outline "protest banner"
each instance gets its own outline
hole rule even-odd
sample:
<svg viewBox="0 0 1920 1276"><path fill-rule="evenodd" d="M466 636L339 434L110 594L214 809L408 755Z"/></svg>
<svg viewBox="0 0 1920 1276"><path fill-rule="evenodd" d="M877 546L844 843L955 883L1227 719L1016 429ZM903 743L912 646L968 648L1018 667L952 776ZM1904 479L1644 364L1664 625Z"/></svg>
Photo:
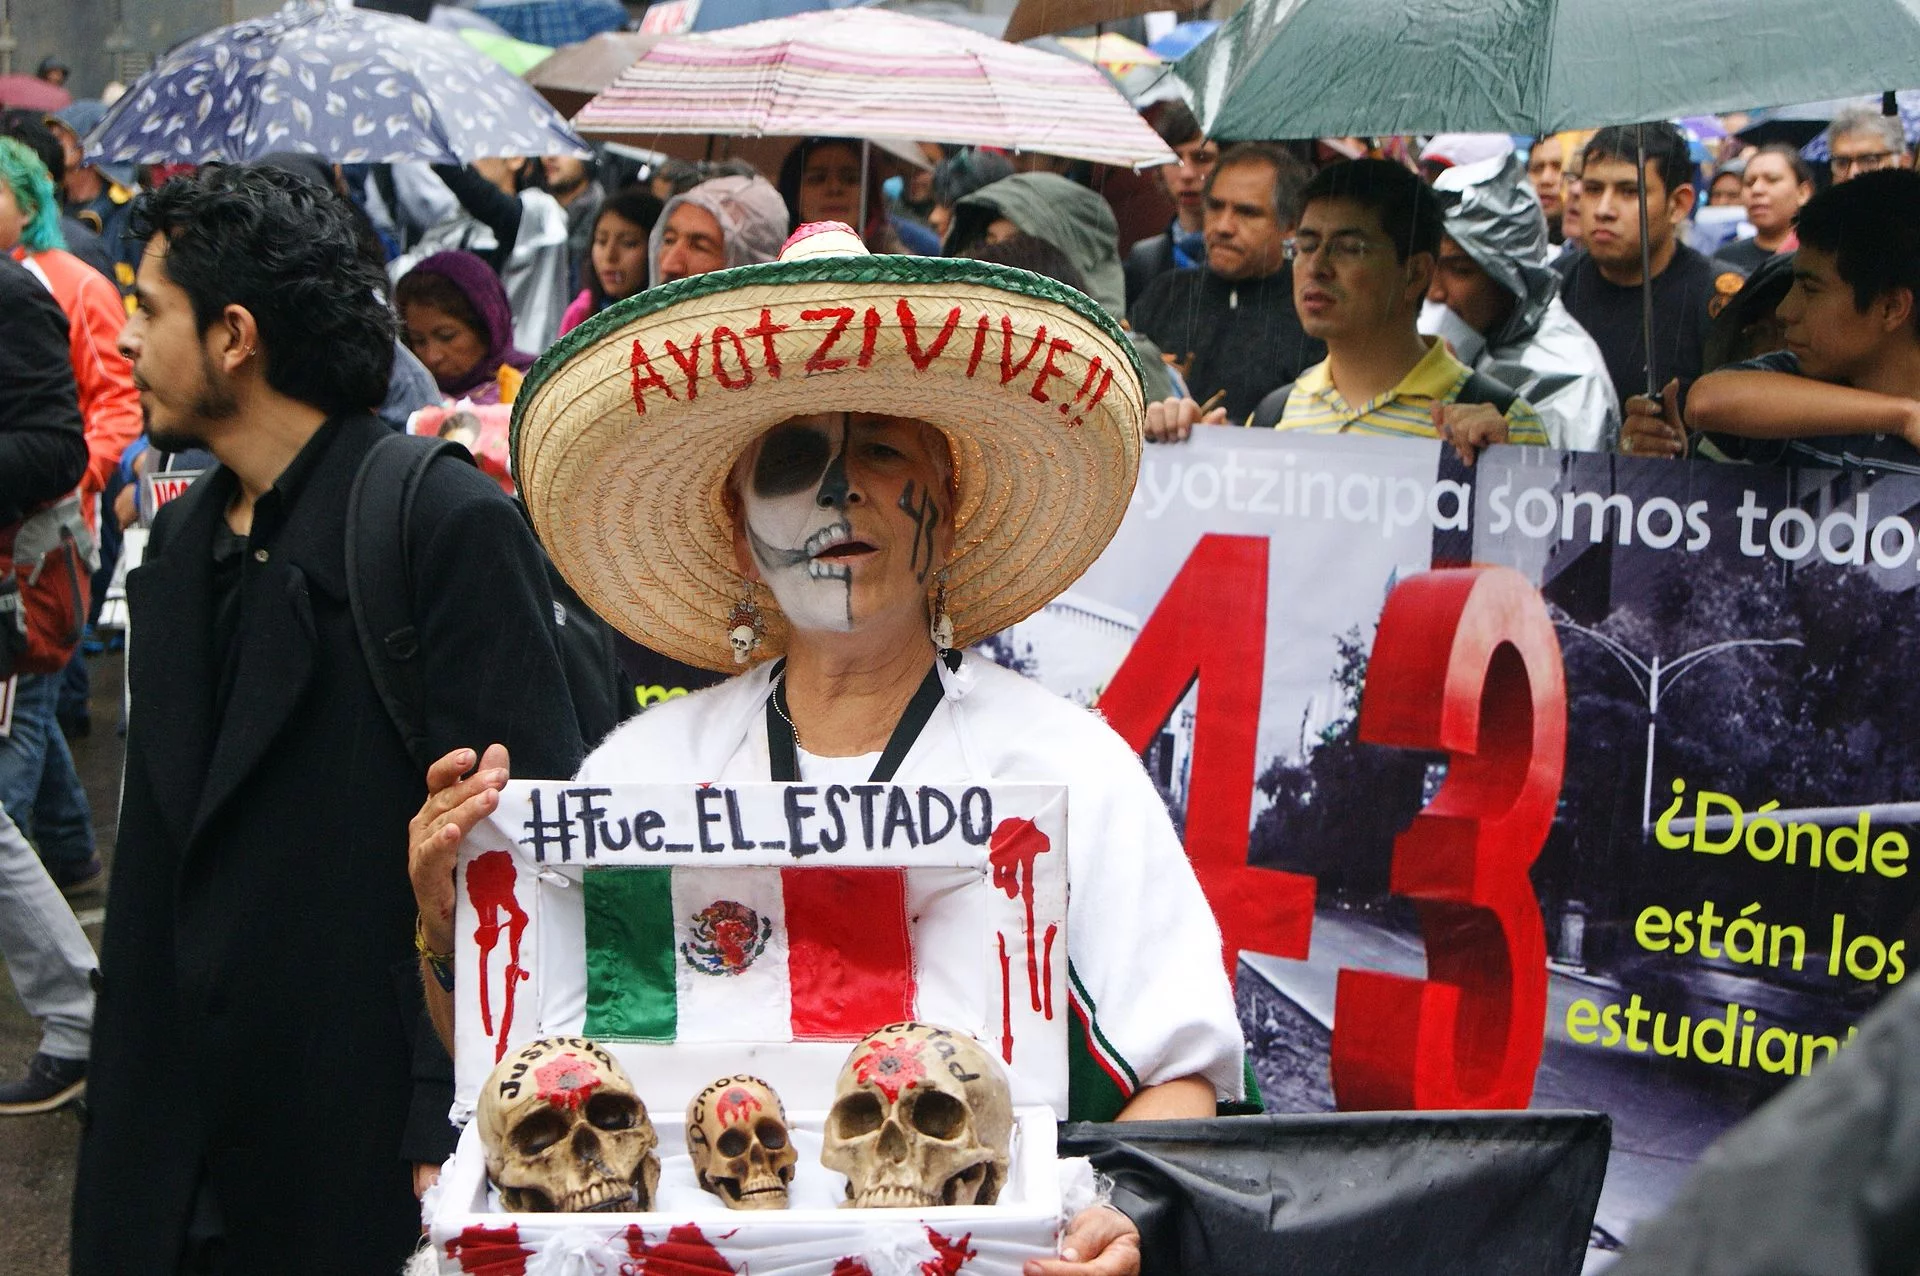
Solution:
<svg viewBox="0 0 1920 1276"><path fill-rule="evenodd" d="M182 495L206 471L197 469L141 474L142 493L138 505L140 526L149 528L159 508Z"/></svg>
<svg viewBox="0 0 1920 1276"><path fill-rule="evenodd" d="M1609 1249L1669 1198L1706 1145L1781 1087L1845 1045L1855 1022L1906 973L1916 916L1909 853L1920 815L1913 665L1920 478L1661 461L1500 447L1465 468L1438 444L1312 437L1204 427L1187 444L1149 447L1126 521L1107 553L1062 597L986 645L990 655L1099 710L1137 747L1168 802L1221 924L1256 1073L1271 1109L1592 1108L1613 1114L1616 1138L1593 1242Z"/></svg>

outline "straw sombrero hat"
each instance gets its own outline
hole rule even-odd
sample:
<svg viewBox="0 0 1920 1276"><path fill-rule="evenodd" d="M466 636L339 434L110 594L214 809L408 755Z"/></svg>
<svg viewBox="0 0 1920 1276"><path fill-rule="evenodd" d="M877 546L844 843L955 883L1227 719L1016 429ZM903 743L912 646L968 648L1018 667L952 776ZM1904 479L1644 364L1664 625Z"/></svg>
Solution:
<svg viewBox="0 0 1920 1276"><path fill-rule="evenodd" d="M765 430L797 414L839 411L887 413L924 420L943 432L952 451L957 499L946 598L958 645L971 643L1030 615L1077 578L1110 541L1132 496L1142 444L1143 398L1136 355L1119 327L1085 295L1030 272L969 260L868 254L851 230L829 222L797 231L777 261L688 277L621 301L561 338L532 368L513 408L512 453L518 486L541 540L563 575L589 606L632 639L678 660L713 669L733 669L729 614L743 592L723 490L736 459ZM785 650L786 622L763 592L764 656Z"/></svg>

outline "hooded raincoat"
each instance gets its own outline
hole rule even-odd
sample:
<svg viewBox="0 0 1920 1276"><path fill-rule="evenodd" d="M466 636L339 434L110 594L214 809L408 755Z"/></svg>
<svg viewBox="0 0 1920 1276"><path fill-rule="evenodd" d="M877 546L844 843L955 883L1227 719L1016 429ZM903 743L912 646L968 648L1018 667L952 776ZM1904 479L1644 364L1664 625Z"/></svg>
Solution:
<svg viewBox="0 0 1920 1276"><path fill-rule="evenodd" d="M660 265L663 236L673 213L683 203L691 203L709 212L719 224L726 246L728 267L774 261L790 231L788 210L779 192L762 177L726 176L705 181L666 203L652 229L649 242L649 285L661 284Z"/></svg>
<svg viewBox="0 0 1920 1276"><path fill-rule="evenodd" d="M1446 207L1444 232L1518 302L1504 322L1492 332L1480 334L1486 344L1478 352L1457 347L1471 343L1454 340L1457 354L1474 369L1509 386L1538 411L1553 447L1574 450L1612 450L1620 429L1618 401L1600 349L1559 300L1559 275L1547 264L1548 236L1544 215L1527 179L1525 157L1517 151L1504 156L1447 170L1436 179L1435 188ZM1442 306L1429 303L1421 317L1420 331L1454 338L1462 323Z"/></svg>
<svg viewBox="0 0 1920 1276"><path fill-rule="evenodd" d="M1117 223L1110 207L1100 195L1055 173L1019 173L992 183L959 200L955 206L956 225L950 239L959 244L984 231L986 223L1005 217L1024 233L1055 245L1069 258L1085 277L1088 295L1117 320L1126 318L1125 281L1118 249Z"/></svg>
<svg viewBox="0 0 1920 1276"><path fill-rule="evenodd" d="M983 236L988 223L1003 217L1025 234L1045 241L1060 249L1082 274L1088 295L1117 321L1125 321L1127 307L1124 270L1119 256L1117 223L1110 206L1100 194L1054 173L1019 173L994 182L955 202L955 225L948 242L962 245ZM1185 388L1172 384L1159 348L1145 335L1129 331L1128 336L1142 360L1144 386L1149 400L1164 398Z"/></svg>
<svg viewBox="0 0 1920 1276"><path fill-rule="evenodd" d="M396 281L426 257L444 251L468 251L480 257L496 271L504 287L512 314L514 346L538 354L553 342L571 294L568 275L568 225L566 213L549 193L532 186L508 197L472 169L400 163L392 168L399 199L412 210L411 219L427 227L409 251L389 264L389 276Z"/></svg>

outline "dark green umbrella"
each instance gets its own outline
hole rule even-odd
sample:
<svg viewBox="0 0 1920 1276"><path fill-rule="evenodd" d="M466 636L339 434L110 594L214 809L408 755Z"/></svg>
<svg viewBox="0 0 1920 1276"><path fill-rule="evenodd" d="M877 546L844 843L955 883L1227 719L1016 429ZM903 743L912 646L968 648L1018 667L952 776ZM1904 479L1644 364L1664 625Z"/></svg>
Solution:
<svg viewBox="0 0 1920 1276"><path fill-rule="evenodd" d="M1846 0L1824 5L1801 0L1253 0L1175 66L1209 135L1223 140L1478 131L1536 134L1847 96L1911 83L1920 64L1920 0Z"/></svg>
<svg viewBox="0 0 1920 1276"><path fill-rule="evenodd" d="M1546 133L1843 96L1909 83L1920 64L1920 0L1848 0L1820 6L1804 0L1253 0L1174 66L1207 135L1220 140L1453 132ZM1653 349L1650 280L1643 303L1647 350ZM1647 251L1644 202L1641 210L1643 263Z"/></svg>

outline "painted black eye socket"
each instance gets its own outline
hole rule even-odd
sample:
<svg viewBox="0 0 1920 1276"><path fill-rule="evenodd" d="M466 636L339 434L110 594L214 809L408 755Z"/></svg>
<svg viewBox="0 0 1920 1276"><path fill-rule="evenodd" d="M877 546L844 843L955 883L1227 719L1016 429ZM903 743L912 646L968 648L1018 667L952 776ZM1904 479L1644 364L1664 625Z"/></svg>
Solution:
<svg viewBox="0 0 1920 1276"><path fill-rule="evenodd" d="M817 428L791 424L777 427L765 437L754 470L753 481L755 493L764 498L775 498L809 490L817 485L831 458L831 443L826 433Z"/></svg>
<svg viewBox="0 0 1920 1276"><path fill-rule="evenodd" d="M967 1110L960 1101L940 1091L923 1091L914 1101L910 1121L914 1128L921 1133L943 1141L950 1140L958 1135L966 1126Z"/></svg>
<svg viewBox="0 0 1920 1276"><path fill-rule="evenodd" d="M786 1130L777 1122L770 1120L763 1120L756 1127L755 1132L765 1150L776 1152L786 1148L788 1139Z"/></svg>
<svg viewBox="0 0 1920 1276"><path fill-rule="evenodd" d="M749 1135L742 1127L729 1127L716 1140L716 1149L722 1156L735 1157L740 1155L747 1149L749 1142Z"/></svg>
<svg viewBox="0 0 1920 1276"><path fill-rule="evenodd" d="M829 1118L842 1139L852 1139L871 1133L881 1127L885 1114L879 1101L872 1093L861 1091L847 1095L836 1104Z"/></svg>
<svg viewBox="0 0 1920 1276"><path fill-rule="evenodd" d="M632 1129L637 1123L637 1105L631 1097L622 1094L602 1093L589 1098L585 1108L585 1115L588 1122L598 1129L609 1131Z"/></svg>
<svg viewBox="0 0 1920 1276"><path fill-rule="evenodd" d="M571 1126L569 1121L548 1107L534 1112L514 1128L510 1136L511 1141L522 1155L536 1155L556 1143L567 1134Z"/></svg>

